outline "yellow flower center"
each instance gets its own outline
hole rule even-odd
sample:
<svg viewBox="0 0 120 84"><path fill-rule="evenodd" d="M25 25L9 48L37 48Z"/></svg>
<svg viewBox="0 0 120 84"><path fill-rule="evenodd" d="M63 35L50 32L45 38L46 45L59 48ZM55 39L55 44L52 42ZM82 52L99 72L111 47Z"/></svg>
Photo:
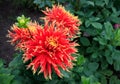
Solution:
<svg viewBox="0 0 120 84"><path fill-rule="evenodd" d="M50 37L48 38L47 39L47 45L48 49L52 50L50 49L54 49L58 46L57 39L58 38Z"/></svg>
<svg viewBox="0 0 120 84"><path fill-rule="evenodd" d="M36 32L36 25L32 24L30 24L29 23L28 28L32 34L33 33Z"/></svg>
<svg viewBox="0 0 120 84"><path fill-rule="evenodd" d="M49 45L50 45L54 47L57 47L57 39L55 38L51 37L48 39Z"/></svg>
<svg viewBox="0 0 120 84"><path fill-rule="evenodd" d="M54 47L56 47L58 45L54 42L56 41L50 41L49 44Z"/></svg>

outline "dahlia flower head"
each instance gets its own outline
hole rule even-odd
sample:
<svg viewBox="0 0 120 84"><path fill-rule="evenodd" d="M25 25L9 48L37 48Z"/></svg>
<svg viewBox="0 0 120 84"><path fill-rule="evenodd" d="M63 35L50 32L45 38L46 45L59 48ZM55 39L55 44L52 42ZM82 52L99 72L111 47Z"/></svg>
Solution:
<svg viewBox="0 0 120 84"><path fill-rule="evenodd" d="M66 31L67 35L69 35L69 37L73 37L71 38L76 37L74 36L78 33L79 34L80 33L79 30L79 26L81 25L81 21L79 20L77 16L75 16L68 11L66 11L64 7L60 5L56 6L55 4L52 9L46 8L46 11L43 11L43 12L45 15L44 19L48 20L50 22L56 21L57 25L59 25L60 30L62 30Z"/></svg>
<svg viewBox="0 0 120 84"><path fill-rule="evenodd" d="M21 28L14 24L11 29L11 31L8 31L9 33L7 36L12 39L10 41L12 45L15 45L17 51L17 49L25 50L26 48L25 49L26 46L25 45L27 41L31 40L33 34L34 36L35 33L37 28L40 28L42 26L39 26L36 22L32 23L34 22L30 22L27 26L27 28Z"/></svg>
<svg viewBox="0 0 120 84"><path fill-rule="evenodd" d="M76 54L77 50L75 47L79 45L71 40L70 37L74 37L76 33L80 32L78 27L80 22L78 18L72 15L68 12L62 6L58 5L59 6L53 6L53 8L52 9L48 9L45 11L44 12L46 16L44 18L44 25L39 25L38 23L30 21L27 25L27 27L25 28L18 27L18 26L14 24L11 31L10 30L8 36L11 38L10 42L16 46L16 49L20 49L24 52L23 57L23 62L29 62L28 66L27 64L27 69L31 68L34 74L37 73L39 74L42 73L44 74L45 79L52 79L52 75L51 75L53 71L60 77L61 77L65 76L62 74L60 69L65 70L63 71L68 71L73 68L74 63L72 62L76 60L76 56L72 56L72 54Z"/></svg>

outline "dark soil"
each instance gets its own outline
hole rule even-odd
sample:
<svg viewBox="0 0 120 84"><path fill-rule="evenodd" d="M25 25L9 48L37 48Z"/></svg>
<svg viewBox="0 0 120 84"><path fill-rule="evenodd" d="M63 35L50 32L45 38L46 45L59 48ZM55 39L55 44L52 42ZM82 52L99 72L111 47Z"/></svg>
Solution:
<svg viewBox="0 0 120 84"><path fill-rule="evenodd" d="M21 16L23 13L26 17L30 17L33 21L35 20L39 21L39 17L44 14L42 14L38 11L36 9L36 11L31 8L25 8L21 7L17 8L13 5L12 6L12 2L8 0L2 0L4 1L0 2L0 58L4 59L6 62L7 63L9 63L13 58L14 53L16 53L15 49L14 51L14 46L10 45L10 43L6 41L10 40L9 39L9 38L5 36L8 34L8 30L10 30L10 29L13 24L14 23L15 23L17 16Z"/></svg>

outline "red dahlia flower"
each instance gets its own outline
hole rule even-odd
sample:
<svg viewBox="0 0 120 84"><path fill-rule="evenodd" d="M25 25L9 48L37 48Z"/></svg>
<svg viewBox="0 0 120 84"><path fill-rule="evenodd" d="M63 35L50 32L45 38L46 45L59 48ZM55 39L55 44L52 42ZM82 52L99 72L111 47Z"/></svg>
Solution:
<svg viewBox="0 0 120 84"><path fill-rule="evenodd" d="M79 27L81 23L77 16L75 16L71 14L69 13L71 12L66 11L65 8L60 5L56 6L52 6L54 7L52 9L48 9L47 7L46 11L43 11L45 15L46 15L44 19L48 20L49 22L53 22L53 21L57 22L57 25L58 23L60 27L58 28L62 28L60 29L67 31L68 35L69 33L71 37L72 36L79 32L79 28L77 27Z"/></svg>
<svg viewBox="0 0 120 84"><path fill-rule="evenodd" d="M16 48L19 48L23 50L25 49L25 44L27 41L32 39L32 35L35 33L37 28L40 28L40 26L35 23L30 22L27 26L29 27L25 28L20 28L15 25L13 25L12 30L11 32L10 30L8 36L13 39L9 42L11 42L11 44L16 44Z"/></svg>
<svg viewBox="0 0 120 84"><path fill-rule="evenodd" d="M23 58L24 62L28 61L29 59L31 62L28 66L28 68L32 67L33 73L36 73L37 70L39 74L40 73L43 72L44 74L44 76L47 80L47 78L52 79L51 75L52 71L53 68L54 70L59 77L62 77L62 75L59 69L60 68L67 71L71 68L73 67L73 65L72 61L75 60L75 56L74 58L71 54L74 54L76 51L77 50L73 47L75 47L76 43L70 43L70 42L67 37L63 31L60 31L56 29L57 30L54 30L54 26L55 28L56 26L52 24L52 25L47 26L46 24L45 28L41 29L37 29L37 34L36 32L34 36L33 34L33 39L29 40L27 43L26 48L27 48L24 54Z"/></svg>
<svg viewBox="0 0 120 84"><path fill-rule="evenodd" d="M9 37L13 39L9 42L11 42L11 44L15 44L16 46L16 48L23 48L26 41L27 41L31 38L27 29L25 28L18 28L18 27L14 25L12 28L12 31L9 31Z"/></svg>

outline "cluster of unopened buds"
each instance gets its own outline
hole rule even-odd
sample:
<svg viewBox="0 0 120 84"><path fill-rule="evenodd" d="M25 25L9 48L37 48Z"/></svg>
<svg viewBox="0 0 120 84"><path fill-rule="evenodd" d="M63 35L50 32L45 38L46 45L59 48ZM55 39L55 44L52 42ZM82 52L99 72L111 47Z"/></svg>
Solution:
<svg viewBox="0 0 120 84"><path fill-rule="evenodd" d="M63 77L63 75L60 70L60 68L65 71L69 71L69 69L73 68L74 63L72 62L76 60L75 56L72 56L73 53L74 55L77 51L78 50L74 47L78 46L78 44L71 40L73 38L77 36L78 33L79 35L79 27L81 23L77 16L75 16L69 13L71 12L66 11L64 7L60 5L55 5L50 9L48 8L47 7L45 11L42 12L46 15L42 18L44 20L44 24L42 25L41 25L36 22L34 22L30 21L30 19L23 16L17 18L18 22L12 26L12 28L9 32L8 36L11 38L10 42L15 45L16 49L19 49L23 51L24 52L23 57L23 61L25 62L29 61L29 64L27 65L27 69L31 68L33 71L33 73L43 73L45 78L48 79L52 79L51 73L52 75L52 70L54 70L56 74L60 77Z"/></svg>

